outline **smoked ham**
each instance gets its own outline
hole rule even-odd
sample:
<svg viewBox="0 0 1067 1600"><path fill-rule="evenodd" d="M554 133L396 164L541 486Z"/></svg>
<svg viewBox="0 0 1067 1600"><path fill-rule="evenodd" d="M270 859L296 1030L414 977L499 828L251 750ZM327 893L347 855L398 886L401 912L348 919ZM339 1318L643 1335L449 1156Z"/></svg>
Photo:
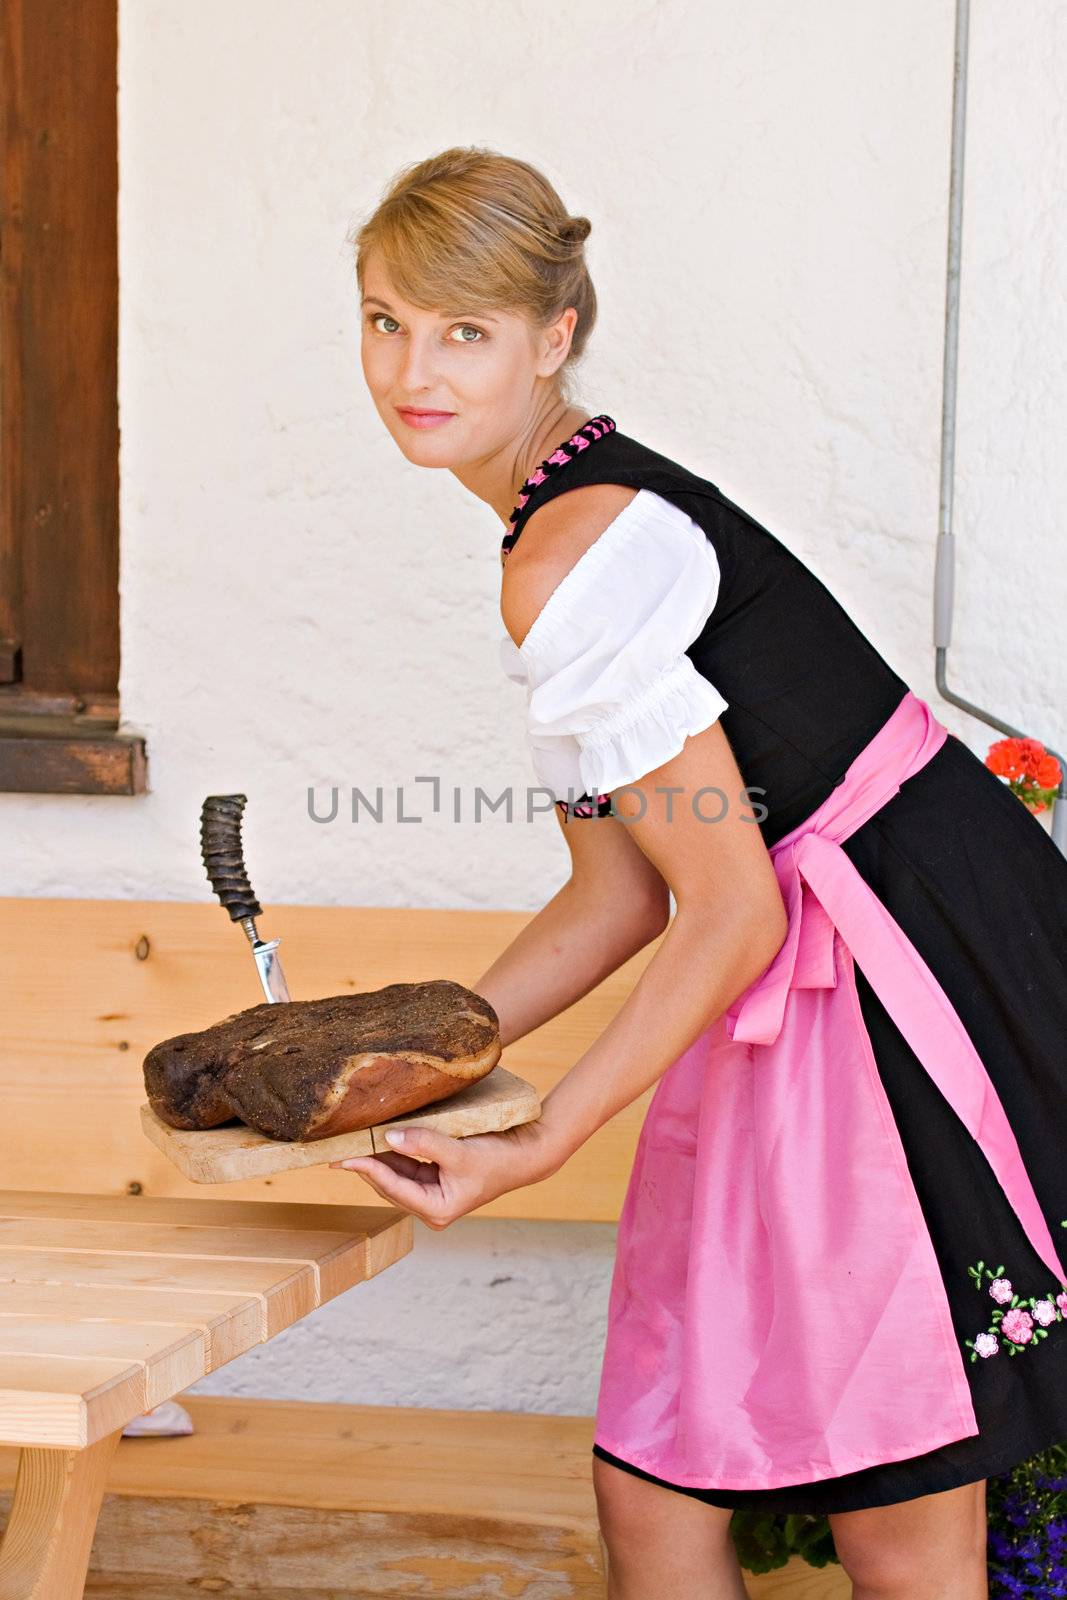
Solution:
<svg viewBox="0 0 1067 1600"><path fill-rule="evenodd" d="M372 1126L448 1097L490 1072L501 1056L498 1017L487 1000L455 981L432 980L389 985L374 991L279 1003L262 1002L201 1030L172 1037L155 1045L144 1059L144 1082L155 1115L171 1127L189 1130L209 1129L236 1118L263 1134L278 1139L308 1141Z"/></svg>

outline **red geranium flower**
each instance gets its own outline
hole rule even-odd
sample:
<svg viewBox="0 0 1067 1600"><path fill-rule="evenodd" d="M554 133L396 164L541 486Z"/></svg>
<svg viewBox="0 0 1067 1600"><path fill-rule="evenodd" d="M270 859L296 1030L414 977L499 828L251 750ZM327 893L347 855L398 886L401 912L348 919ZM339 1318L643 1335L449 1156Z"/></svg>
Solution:
<svg viewBox="0 0 1067 1600"><path fill-rule="evenodd" d="M1060 785L1062 775L1059 761L1049 753L1040 741L1026 737L1011 737L994 742L987 752L985 763L993 772L1007 781L1010 788L1032 811L1043 811L1051 803Z"/></svg>

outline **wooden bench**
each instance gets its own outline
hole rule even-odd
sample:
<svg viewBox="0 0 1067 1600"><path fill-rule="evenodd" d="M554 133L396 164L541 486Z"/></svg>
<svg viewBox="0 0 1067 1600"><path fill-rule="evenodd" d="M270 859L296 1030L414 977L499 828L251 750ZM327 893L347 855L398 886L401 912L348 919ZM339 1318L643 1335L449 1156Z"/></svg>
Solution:
<svg viewBox="0 0 1067 1600"><path fill-rule="evenodd" d="M591 1419L190 1396L183 1400L197 1431L181 1438L123 1438L112 1461L85 1593L141 1600L184 1600L192 1593L299 1594L300 1599L425 1595L452 1599L489 1595L602 1597L605 1589L589 1469ZM6 1493L13 1482L13 1452L0 1451L0 1483Z"/></svg>
<svg viewBox="0 0 1067 1600"><path fill-rule="evenodd" d="M0 1091L4 1103L3 1164L5 1187L94 1192L347 1203L385 1203L352 1174L320 1167L206 1189L188 1180L143 1136L138 1109L145 1099L141 1064L150 1047L164 1037L207 1025L263 999L245 938L215 901L199 903L0 898L0 966L5 1002L0 1030ZM341 907L268 906L260 920L262 934L283 939L280 952L293 999L309 998L443 976L472 984L533 915L525 912ZM477 1215L574 1220L616 1220L651 1089L594 1135L552 1179L500 1196ZM559 1017L504 1050L503 1064L545 1094L607 1025L651 956L650 946Z"/></svg>
<svg viewBox="0 0 1067 1600"><path fill-rule="evenodd" d="M437 1600L475 1600L492 1593L523 1600L554 1596L604 1600L604 1569L590 1473L591 1418L188 1396L185 1401L197 1431L186 1437L122 1439L112 1464L91 1558L86 1594L108 1600L185 1600L192 1592L328 1600L339 1594L362 1600L431 1595ZM754 1600L842 1600L851 1591L839 1568L821 1573L795 1560L778 1573L745 1580ZM13 1452L0 1450L0 1515L13 1482Z"/></svg>

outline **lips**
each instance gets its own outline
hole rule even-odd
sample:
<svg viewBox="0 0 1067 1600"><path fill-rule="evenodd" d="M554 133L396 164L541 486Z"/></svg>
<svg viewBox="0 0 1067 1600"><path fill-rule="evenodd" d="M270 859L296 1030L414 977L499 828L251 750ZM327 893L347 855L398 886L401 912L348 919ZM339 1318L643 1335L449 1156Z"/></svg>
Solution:
<svg viewBox="0 0 1067 1600"><path fill-rule="evenodd" d="M410 427L442 427L443 422L450 422L454 415L454 411L433 411L425 410L419 406L397 405L397 416Z"/></svg>

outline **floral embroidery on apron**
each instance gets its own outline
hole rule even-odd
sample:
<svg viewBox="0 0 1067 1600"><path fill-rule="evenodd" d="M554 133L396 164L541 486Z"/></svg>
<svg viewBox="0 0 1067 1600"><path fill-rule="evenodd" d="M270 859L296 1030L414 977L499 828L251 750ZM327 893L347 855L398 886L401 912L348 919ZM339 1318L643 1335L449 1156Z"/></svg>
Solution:
<svg viewBox="0 0 1067 1600"><path fill-rule="evenodd" d="M1038 1341L1047 1337L1050 1325L1067 1321L1067 1292L1052 1291L1040 1300L1033 1296L1023 1299L1015 1293L1011 1281L1003 1276L1003 1264L993 1271L981 1260L967 1269L979 1290L983 1287L983 1276L990 1280L988 1291L998 1307L992 1312L991 1325L972 1340L964 1339L963 1344L971 1350L970 1361L993 1356L1005 1345L1013 1356L1029 1347L1036 1348ZM1062 1219L1060 1226L1067 1227L1067 1219Z"/></svg>

